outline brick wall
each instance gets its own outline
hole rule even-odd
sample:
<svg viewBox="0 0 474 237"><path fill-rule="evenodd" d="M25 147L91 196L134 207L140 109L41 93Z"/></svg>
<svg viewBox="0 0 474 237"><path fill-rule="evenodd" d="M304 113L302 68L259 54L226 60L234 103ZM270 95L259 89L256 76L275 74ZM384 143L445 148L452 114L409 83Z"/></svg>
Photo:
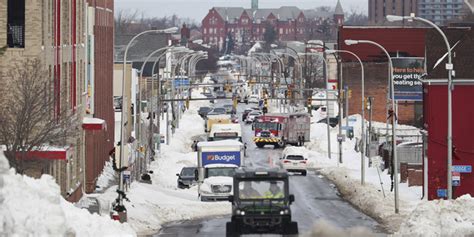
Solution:
<svg viewBox="0 0 474 237"><path fill-rule="evenodd" d="M385 122L387 117L386 107L387 99L388 72L387 63L364 62L365 78L365 97L374 97L373 106L373 121ZM349 100L349 114L361 114L361 104L362 100L361 95L361 69L359 63L347 62L343 64L343 84L347 85L352 91L352 96ZM398 108L399 124L414 124L420 118L415 116L415 104L412 102L399 101ZM366 109L366 117L368 120L369 116L368 111Z"/></svg>

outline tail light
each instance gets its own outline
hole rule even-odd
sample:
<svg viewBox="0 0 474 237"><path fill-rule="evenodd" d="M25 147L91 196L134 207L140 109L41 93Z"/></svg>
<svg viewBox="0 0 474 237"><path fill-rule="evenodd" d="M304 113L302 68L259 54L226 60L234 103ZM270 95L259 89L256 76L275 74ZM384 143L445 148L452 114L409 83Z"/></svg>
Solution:
<svg viewBox="0 0 474 237"><path fill-rule="evenodd" d="M284 160L283 163L292 163L290 161L286 160Z"/></svg>
<svg viewBox="0 0 474 237"><path fill-rule="evenodd" d="M300 161L300 163L306 164L307 161Z"/></svg>

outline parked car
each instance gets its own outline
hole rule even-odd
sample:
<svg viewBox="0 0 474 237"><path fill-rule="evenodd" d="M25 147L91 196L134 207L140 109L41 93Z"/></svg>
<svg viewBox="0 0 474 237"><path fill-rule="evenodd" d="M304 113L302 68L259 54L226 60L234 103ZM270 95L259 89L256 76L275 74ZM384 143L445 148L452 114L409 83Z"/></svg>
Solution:
<svg viewBox="0 0 474 237"><path fill-rule="evenodd" d="M189 188L197 183L196 178L195 180L197 169L196 167L184 167L179 174L176 174L177 177L178 175L177 184L178 188L184 189L185 188Z"/></svg>
<svg viewBox="0 0 474 237"><path fill-rule="evenodd" d="M261 116L262 115L264 114L260 111L253 111L251 112L247 115L247 116L246 120L245 120L247 124L253 123L257 117Z"/></svg>
<svg viewBox="0 0 474 237"><path fill-rule="evenodd" d="M212 107L204 106L202 107L200 107L198 111L198 113L201 117L205 118L203 117L206 117L209 112L213 110L213 108Z"/></svg>
<svg viewBox="0 0 474 237"><path fill-rule="evenodd" d="M250 95L248 99L248 102L251 103L256 103L258 104L260 99L259 99L258 95Z"/></svg>
<svg viewBox="0 0 474 237"><path fill-rule="evenodd" d="M329 125L332 127L336 127L334 126L338 125L339 119L338 117L331 117L333 118L329 118ZM325 118L320 120L316 123L327 123L327 118Z"/></svg>
<svg viewBox="0 0 474 237"><path fill-rule="evenodd" d="M308 159L306 149L302 147L295 147L289 146L283 150L282 155L283 155L280 159L280 164L279 164L281 168L286 170L289 172L296 172L300 173L304 176L306 176L307 172L308 164Z"/></svg>
<svg viewBox="0 0 474 237"><path fill-rule="evenodd" d="M256 110L256 111L260 110L260 109L256 107L254 108L248 108L243 111L242 116L242 121L245 121L247 117L250 112Z"/></svg>

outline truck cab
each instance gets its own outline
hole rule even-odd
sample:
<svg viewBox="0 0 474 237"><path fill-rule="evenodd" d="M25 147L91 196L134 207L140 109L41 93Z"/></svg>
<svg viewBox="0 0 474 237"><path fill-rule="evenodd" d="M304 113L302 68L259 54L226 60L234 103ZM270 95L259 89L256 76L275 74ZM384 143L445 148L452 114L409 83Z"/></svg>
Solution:
<svg viewBox="0 0 474 237"><path fill-rule="evenodd" d="M283 147L287 144L290 144L300 146L305 142L310 140L310 115L307 113L292 113L288 114L268 114L261 116L254 122L253 129L255 133L254 141L257 147L261 148L267 145L274 145L275 148Z"/></svg>
<svg viewBox="0 0 474 237"><path fill-rule="evenodd" d="M289 179L288 174L285 170L271 169L239 169L234 173L233 184L233 195L229 196L229 200L232 204L232 214L231 221L226 223L226 236L239 236L242 234L273 234L294 235L298 234L298 227L297 222L292 221L292 216L290 206L294 200L294 196L289 193Z"/></svg>
<svg viewBox="0 0 474 237"><path fill-rule="evenodd" d="M214 124L208 136L208 141L233 140L234 140L242 142L242 132L241 125L239 124L232 123L230 124Z"/></svg>

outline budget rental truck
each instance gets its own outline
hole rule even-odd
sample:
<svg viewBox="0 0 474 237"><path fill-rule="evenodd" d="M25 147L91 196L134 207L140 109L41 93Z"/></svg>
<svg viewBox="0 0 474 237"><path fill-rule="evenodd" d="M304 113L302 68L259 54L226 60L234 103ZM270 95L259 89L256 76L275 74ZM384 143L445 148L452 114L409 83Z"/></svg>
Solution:
<svg viewBox="0 0 474 237"><path fill-rule="evenodd" d="M207 201L228 200L228 196L232 194L233 188L232 190L233 177L235 170L243 165L244 161L244 147L241 142L233 140L221 140L223 141L199 142L198 145L198 151L197 155L198 163L196 178L198 182L198 191L201 201Z"/></svg>

